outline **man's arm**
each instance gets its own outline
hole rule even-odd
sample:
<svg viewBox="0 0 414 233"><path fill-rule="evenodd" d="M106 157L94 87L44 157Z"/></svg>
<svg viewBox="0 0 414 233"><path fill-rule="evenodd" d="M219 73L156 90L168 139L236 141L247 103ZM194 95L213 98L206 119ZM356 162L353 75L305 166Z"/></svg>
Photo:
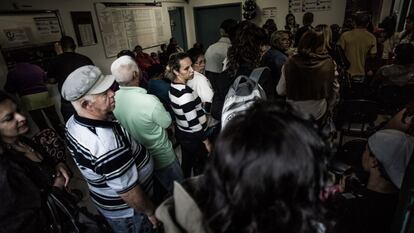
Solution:
<svg viewBox="0 0 414 233"><path fill-rule="evenodd" d="M171 116L170 115L165 109L161 102L157 99L156 100L154 104L154 108L151 114L152 120L157 124L163 128L165 129L171 126L172 122Z"/></svg>
<svg viewBox="0 0 414 233"><path fill-rule="evenodd" d="M140 212L145 214L154 226L156 226L157 221L154 215L155 211L155 206L139 185L136 185L135 187L125 193L119 194L122 199L132 208Z"/></svg>
<svg viewBox="0 0 414 233"><path fill-rule="evenodd" d="M285 66L283 65L281 69L281 75L278 83L276 89L277 94L281 96L286 96L286 84L285 71L284 73L285 69Z"/></svg>

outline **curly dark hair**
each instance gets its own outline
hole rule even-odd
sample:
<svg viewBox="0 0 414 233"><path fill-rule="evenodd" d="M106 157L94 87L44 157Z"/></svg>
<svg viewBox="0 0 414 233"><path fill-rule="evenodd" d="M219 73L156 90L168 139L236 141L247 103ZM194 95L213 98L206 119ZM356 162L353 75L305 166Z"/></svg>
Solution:
<svg viewBox="0 0 414 233"><path fill-rule="evenodd" d="M304 233L317 232L325 221L323 217L324 213L319 196L321 189L325 186L326 174L326 159L329 149L318 134L314 123L305 119L291 108L288 103L264 102L258 101L246 113L236 117L227 125L217 141L213 156L206 169L201 192L205 197L199 204L205 218L206 224L211 228L212 232L219 233L241 232L246 233L288 232Z"/></svg>
<svg viewBox="0 0 414 233"><path fill-rule="evenodd" d="M239 24L232 42L232 46L228 50L228 65L227 69L231 72L231 74L235 75L241 64L246 65L249 69L253 69L259 66L261 57L261 53L260 49L261 45L265 44L267 40L267 36L265 30L252 23L248 21L244 21Z"/></svg>

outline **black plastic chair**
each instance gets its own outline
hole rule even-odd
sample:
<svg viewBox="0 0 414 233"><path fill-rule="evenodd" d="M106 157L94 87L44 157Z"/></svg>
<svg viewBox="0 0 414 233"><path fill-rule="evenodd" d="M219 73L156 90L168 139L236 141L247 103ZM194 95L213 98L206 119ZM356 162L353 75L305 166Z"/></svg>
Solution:
<svg viewBox="0 0 414 233"><path fill-rule="evenodd" d="M337 123L337 128L340 134L339 147L341 147L343 140L343 136L349 136L365 138L369 137L374 131L375 122L377 118L379 110L377 102L368 100L359 99L357 100L345 100L340 104L339 109Z"/></svg>
<svg viewBox="0 0 414 233"><path fill-rule="evenodd" d="M377 99L379 103L381 112L384 114L390 115L394 115L398 112L406 105L408 101L408 97L405 88L399 86L391 85L387 85L380 87L377 94Z"/></svg>
<svg viewBox="0 0 414 233"><path fill-rule="evenodd" d="M351 166L356 167L360 167L361 165L361 158L366 146L367 140L363 139L355 139L344 143L341 148L339 148L334 158L336 160Z"/></svg>
<svg viewBox="0 0 414 233"><path fill-rule="evenodd" d="M373 99L373 91L370 86L365 83L366 82L361 82L350 80L349 85L342 88L341 91L341 99L347 100L360 99Z"/></svg>

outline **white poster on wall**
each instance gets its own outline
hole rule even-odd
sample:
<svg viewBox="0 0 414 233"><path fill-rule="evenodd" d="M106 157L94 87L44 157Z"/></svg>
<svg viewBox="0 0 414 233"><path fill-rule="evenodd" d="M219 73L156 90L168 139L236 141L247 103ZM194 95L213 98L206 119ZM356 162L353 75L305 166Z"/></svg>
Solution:
<svg viewBox="0 0 414 233"><path fill-rule="evenodd" d="M265 21L269 19L273 19L276 20L277 8L275 7L269 7L267 8L263 8L263 18Z"/></svg>
<svg viewBox="0 0 414 233"><path fill-rule="evenodd" d="M289 12L292 13L309 12L324 11L328 11L332 9L332 0L289 0Z"/></svg>
<svg viewBox="0 0 414 233"><path fill-rule="evenodd" d="M140 45L145 48L156 46L169 39L164 37L167 35L164 31L161 5L156 5L125 3L96 3L95 7L103 40L104 49L107 57L112 57L122 50L128 49L132 50L136 45Z"/></svg>

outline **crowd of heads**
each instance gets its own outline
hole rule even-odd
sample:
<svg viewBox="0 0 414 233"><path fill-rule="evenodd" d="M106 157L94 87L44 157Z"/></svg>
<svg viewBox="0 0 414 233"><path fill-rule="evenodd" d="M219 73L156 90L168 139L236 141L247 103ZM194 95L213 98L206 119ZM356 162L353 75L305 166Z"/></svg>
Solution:
<svg viewBox="0 0 414 233"><path fill-rule="evenodd" d="M214 232L318 232L318 223L324 223L319 195L326 183L326 162L329 149L319 135L314 124L295 111L287 104L280 104L268 102L257 102L244 114L240 115L233 119L220 135L214 150L214 155L205 172L205 182L202 186L202 191L207 197L202 206L207 221Z"/></svg>

